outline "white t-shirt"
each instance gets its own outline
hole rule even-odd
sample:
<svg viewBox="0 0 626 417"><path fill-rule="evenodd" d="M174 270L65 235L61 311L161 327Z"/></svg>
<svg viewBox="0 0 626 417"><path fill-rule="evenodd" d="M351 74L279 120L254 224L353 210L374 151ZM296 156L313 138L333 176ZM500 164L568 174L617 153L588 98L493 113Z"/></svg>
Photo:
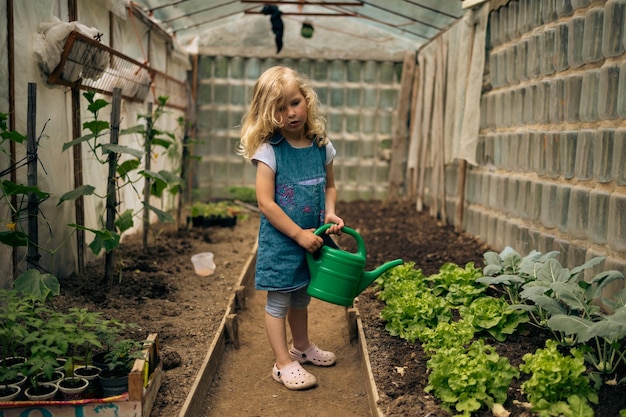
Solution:
<svg viewBox="0 0 626 417"><path fill-rule="evenodd" d="M276 173L276 161L273 146L268 143L263 143L257 150L251 160L255 167L258 161L262 162L269 166ZM333 161L336 151L331 142L329 141L326 145L326 164L327 166ZM311 146L317 146L312 143Z"/></svg>

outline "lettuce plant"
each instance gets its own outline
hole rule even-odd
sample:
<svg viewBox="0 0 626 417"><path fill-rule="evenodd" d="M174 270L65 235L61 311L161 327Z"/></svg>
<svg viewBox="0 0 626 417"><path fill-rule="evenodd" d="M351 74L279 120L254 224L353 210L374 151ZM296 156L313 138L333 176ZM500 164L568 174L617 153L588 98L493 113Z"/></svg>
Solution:
<svg viewBox="0 0 626 417"><path fill-rule="evenodd" d="M374 281L381 290L378 296L382 301L409 293L417 294L428 288L428 284L425 281L426 277L420 269L415 269L415 262L407 262L385 272Z"/></svg>
<svg viewBox="0 0 626 417"><path fill-rule="evenodd" d="M585 375L586 369L582 351L576 348L570 349L571 356L565 356L558 351L558 343L550 338L546 343L544 349L539 349L534 353L529 353L523 356L523 361L518 368L523 372L531 375L527 381L523 382L521 387L532 406L532 410L541 417L556 416L570 416L593 417L594 413L589 403L597 404L598 400L597 392L591 387L589 377Z"/></svg>
<svg viewBox="0 0 626 417"><path fill-rule="evenodd" d="M510 364L507 358L501 357L496 353L494 348L485 344L482 339L478 339L467 348L459 346L439 349L426 364L430 370L429 383L425 389L426 392L431 392L439 398L446 409L460 412L456 416L470 416L475 412L485 407L491 408L496 404L503 404L506 400L509 386L513 378L519 376L519 371Z"/></svg>
<svg viewBox="0 0 626 417"><path fill-rule="evenodd" d="M391 335L400 337L411 342L419 339L421 333L425 328L434 327L441 322L448 322L452 320L452 314L446 302L443 298L435 296L431 292L425 291L417 295L411 293L387 300L387 304L381 312L381 318L387 322L385 328Z"/></svg>
<svg viewBox="0 0 626 417"><path fill-rule="evenodd" d="M430 283L434 295L443 297L453 306L468 305L476 298L482 295L487 288L484 284L477 282L477 278L482 275L481 269L475 267L473 262L468 262L464 268L452 263L447 263L442 266L437 274L430 275L427 279Z"/></svg>
<svg viewBox="0 0 626 417"><path fill-rule="evenodd" d="M457 321L447 322L439 322L435 328L425 328L421 333L419 338L423 349L427 355L431 355L442 349L468 346L474 336L474 327L463 319Z"/></svg>
<svg viewBox="0 0 626 417"><path fill-rule="evenodd" d="M487 297L482 297L473 301L468 307L462 306L458 309L461 317L468 321L478 332L483 331L487 332L498 341L502 342L506 340L506 336L514 333L519 325L528 321L528 316L526 312L509 308L508 302L501 298Z"/></svg>

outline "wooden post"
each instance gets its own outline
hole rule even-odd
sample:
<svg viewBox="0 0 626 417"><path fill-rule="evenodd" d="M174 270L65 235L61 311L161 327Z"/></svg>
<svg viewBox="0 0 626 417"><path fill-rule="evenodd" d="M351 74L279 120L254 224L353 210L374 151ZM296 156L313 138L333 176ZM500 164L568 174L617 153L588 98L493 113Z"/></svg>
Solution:
<svg viewBox="0 0 626 417"><path fill-rule="evenodd" d="M463 159L459 162L458 173L457 193L456 208L454 224L455 231L460 234L463 230L463 215L464 211L465 191L466 176L467 166L467 161Z"/></svg>
<svg viewBox="0 0 626 417"><path fill-rule="evenodd" d="M81 122L80 99L80 90L76 87L71 87L72 137L75 139L81 136L82 129ZM82 146L81 142L72 146L73 160L74 188L77 189L83 185ZM85 259L84 255L85 249L85 231L80 229L76 229L77 251L77 263L78 273L83 275L85 267ZM80 226L85 226L84 207L84 196L79 196L74 202L76 224ZM77 0L68 0L68 11L69 21L76 21L78 18L78 11Z"/></svg>
<svg viewBox="0 0 626 417"><path fill-rule="evenodd" d="M432 134L434 155L432 180L433 200L433 206L431 212L437 219L438 216L443 223L447 225L445 185L445 141L444 134L443 123L445 108L445 95L447 56L447 50L442 39L438 37L437 41L436 68L435 87Z"/></svg>
<svg viewBox="0 0 626 417"><path fill-rule="evenodd" d="M236 300L235 307L236 311L241 310L245 310L246 308L246 287L243 285L241 285L235 288L235 302Z"/></svg>
<svg viewBox="0 0 626 417"><path fill-rule="evenodd" d="M143 247L143 251L147 253L148 247L148 237L150 222L148 206L150 201L151 179L147 176L145 176L144 183L143 197L144 201L143 222L143 237L142 241ZM145 154L145 170L148 171L151 169L151 150L153 121L152 117L153 107L153 103L148 103L148 114L146 122L146 131L144 148Z"/></svg>
<svg viewBox="0 0 626 417"><path fill-rule="evenodd" d="M116 232L115 219L117 202L116 193L116 171L118 156L114 151L108 154L108 161L109 167L107 179L106 225L107 231ZM113 146L118 144L119 136L121 105L121 94L122 90L118 87L113 89L110 129L110 142ZM114 258L114 249L106 253L105 260L105 275L104 279L106 284L110 283L113 272Z"/></svg>
<svg viewBox="0 0 626 417"><path fill-rule="evenodd" d="M38 187L37 169L38 158L37 151L36 121L37 111L37 85L34 83L28 83L27 138L27 182L29 187ZM38 222L39 198L35 192L28 192L28 205L27 209L28 217L28 241L27 258L28 270L38 266L40 255L38 251Z"/></svg>
<svg viewBox="0 0 626 417"><path fill-rule="evenodd" d="M417 166L409 166L411 160L417 160L418 156L419 141L418 138L419 120L421 120L421 101L420 94L421 84L420 79L422 71L421 67L416 64L413 77L412 93L410 113L409 138L409 151L413 150L414 154L409 153L407 159L406 182L407 180L406 193L408 200L414 200L416 195L417 179ZM412 148L412 144L418 144L413 149Z"/></svg>
<svg viewBox="0 0 626 417"><path fill-rule="evenodd" d="M231 313L226 317L225 326L227 342L228 341L233 344L235 349L239 349L240 345L239 337L238 324L238 319L237 314Z"/></svg>
<svg viewBox="0 0 626 417"><path fill-rule="evenodd" d="M353 307L348 307L346 310L346 314L348 329L349 338L350 344L358 340L358 327L357 325L358 309Z"/></svg>
<svg viewBox="0 0 626 417"><path fill-rule="evenodd" d="M397 121L394 132L392 147L390 172L389 173L389 185L387 197L388 202L399 198L399 190L403 181L404 173L402 168L405 164L407 137L407 123L409 115L411 96L411 90L415 68L416 52L407 52L405 55L402 72L401 89L398 106L398 112Z"/></svg>
<svg viewBox="0 0 626 417"><path fill-rule="evenodd" d="M190 140L189 133L189 124L185 118L184 134L182 141L181 171L180 175L182 184L178 188L179 192L178 196L177 219L177 227L181 229L182 221L182 210L186 200L183 194L186 192L187 186L186 186L189 169L190 159L189 144Z"/></svg>
<svg viewBox="0 0 626 417"><path fill-rule="evenodd" d="M80 93L78 88L71 88L72 117L72 132L73 138L77 138L81 136L80 100ZM80 188L83 184L82 147L82 143L77 143L72 147L73 155L74 188ZM80 229L76 229L77 249L77 265L79 274L83 274L85 266L84 252L85 248L85 230ZM77 225L81 226L85 226L84 213L84 200L83 196L79 196L74 202L75 212L75 220Z"/></svg>
<svg viewBox="0 0 626 417"><path fill-rule="evenodd" d="M189 109L191 112L192 117L190 119L191 127L191 137L196 139L198 135L197 120L197 113L198 111L197 106L198 84L198 70L199 66L198 57L196 53L193 58L194 62L192 72L192 91L191 96L193 100ZM193 184L193 168L191 164L191 158L189 158L189 162L186 185L187 185L185 196L185 202L191 202L191 195Z"/></svg>
<svg viewBox="0 0 626 417"><path fill-rule="evenodd" d="M428 163L428 158L432 152L432 133L433 111L435 89L431 80L434 79L433 70L427 71L435 66L431 59L423 59L424 64L419 66L424 70L424 75L422 79L422 85L424 90L422 102L423 110L420 145L419 158L418 164L419 172L417 186L417 191L416 208L418 212L422 212L424 208L424 196L426 185L426 170Z"/></svg>
<svg viewBox="0 0 626 417"><path fill-rule="evenodd" d="M14 28L14 13L13 0L7 0L6 4L7 32L8 80L8 85L9 125L9 130L16 130L15 113L15 81ZM17 272L17 267L19 259L18 248L14 247L12 251L12 276L16 276ZM10 141L9 146L11 168L14 168L16 159L16 145L14 141ZM10 178L13 183L17 183L17 175L15 169L11 170ZM11 203L13 207L17 207L17 195L11 196ZM11 221L17 221L15 214Z"/></svg>

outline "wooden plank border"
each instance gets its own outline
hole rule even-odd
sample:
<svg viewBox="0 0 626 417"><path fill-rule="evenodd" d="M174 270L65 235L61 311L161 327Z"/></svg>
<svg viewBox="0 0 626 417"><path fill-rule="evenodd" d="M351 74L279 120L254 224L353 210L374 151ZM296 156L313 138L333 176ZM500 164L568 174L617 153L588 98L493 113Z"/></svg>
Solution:
<svg viewBox="0 0 626 417"><path fill-rule="evenodd" d="M219 363L222 358L226 348L227 336L227 324L237 319L232 316L237 310L237 298L234 292L230 298L224 315L201 367L183 405L178 417L195 417L203 415L204 402L219 367ZM248 287L248 285L255 273L257 247L256 243L251 254L246 263L235 287L236 289L242 286Z"/></svg>
<svg viewBox="0 0 626 417"><path fill-rule="evenodd" d="M351 315L356 322L356 330L358 341L359 351L362 357L362 364L367 376L366 386L370 408L371 417L386 417L378 405L380 400L377 388L373 374L369 357L369 353L365 336L362 320L355 302L355 307L349 310L354 310L354 314L349 315L349 321Z"/></svg>
<svg viewBox="0 0 626 417"><path fill-rule="evenodd" d="M201 368L181 410L177 417L196 417L203 414L204 402L219 367L219 363L224 353L228 336L227 324L236 321L236 310L242 304L237 298L252 288L258 246L255 244L251 255L246 263L235 287L235 291L231 297L227 309ZM354 337L358 338L359 352L362 358L362 364L367 375L366 388L368 396L371 417L386 417L378 405L380 399L372 371L365 335L361 318L357 308L348 308L346 316L351 341Z"/></svg>

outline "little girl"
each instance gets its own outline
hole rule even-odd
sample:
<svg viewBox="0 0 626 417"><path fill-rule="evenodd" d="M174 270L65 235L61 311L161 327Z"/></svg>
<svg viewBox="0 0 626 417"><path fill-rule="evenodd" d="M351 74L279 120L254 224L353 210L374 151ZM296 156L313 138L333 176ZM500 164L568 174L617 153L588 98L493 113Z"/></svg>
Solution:
<svg viewBox="0 0 626 417"><path fill-rule="evenodd" d="M322 350L310 342L308 334L308 306L311 298L307 293L310 275L306 261L306 252L314 253L323 245L324 239L313 232L324 223L333 223L326 233L340 234L345 222L334 213L337 194L334 181L333 161L336 151L325 134L324 118L320 113L320 106L316 93L298 72L283 66L275 66L265 71L256 82L249 110L243 119L241 139L237 152L256 165L256 191L258 206L261 213L255 281L255 289L268 291L265 312L265 326L270 345L276 358L272 373L273 379L290 389L297 390L313 387L317 382L315 376L305 370L300 364L307 363L320 366L332 366L336 360L334 353ZM287 344L285 317L290 325L293 343L289 349Z"/></svg>

